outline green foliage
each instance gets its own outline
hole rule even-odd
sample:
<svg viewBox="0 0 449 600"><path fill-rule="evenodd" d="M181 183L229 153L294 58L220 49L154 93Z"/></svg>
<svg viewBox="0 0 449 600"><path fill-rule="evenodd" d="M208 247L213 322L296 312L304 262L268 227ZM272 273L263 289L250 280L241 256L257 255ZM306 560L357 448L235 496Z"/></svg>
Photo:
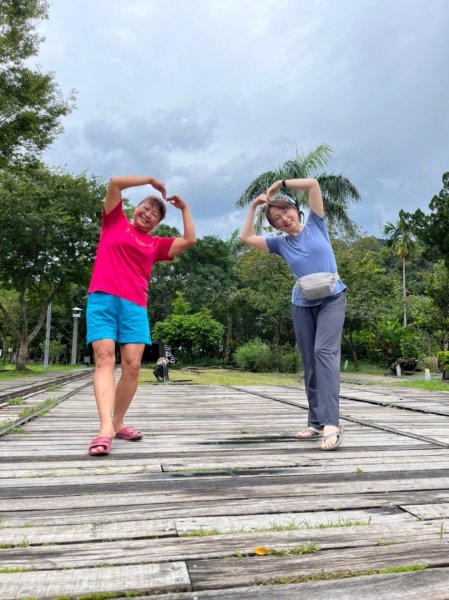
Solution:
<svg viewBox="0 0 449 600"><path fill-rule="evenodd" d="M183 349L186 353L189 359L193 360L201 358L205 356L217 354L223 337L224 329L222 325L212 317L210 310L203 307L198 312L189 314L185 312L178 313L174 312L167 318L163 321L157 323L154 328L153 337L160 342L171 345L174 348ZM189 310L189 304L185 302L182 292L178 292L176 299L174 303L174 308L181 308L182 311Z"/></svg>
<svg viewBox="0 0 449 600"><path fill-rule="evenodd" d="M97 242L105 185L96 178L89 179L83 175L73 176L61 171L51 171L43 165L33 167L17 169L13 172L0 171L0 229L2 233L2 251L0 255L0 284L3 290L13 290L16 294L17 306L10 299L3 304L4 294L0 298L0 310L11 331L19 341L18 368L24 368L28 346L38 333L43 323L48 304L56 293L73 284L87 285Z"/></svg>
<svg viewBox="0 0 449 600"><path fill-rule="evenodd" d="M437 353L437 358L439 366L441 370L449 370L449 351L441 351Z"/></svg>
<svg viewBox="0 0 449 600"><path fill-rule="evenodd" d="M296 349L288 345L281 347L270 348L267 344L259 341L251 341L238 348L234 354L234 363L241 369L247 371L260 373L277 371L287 373L297 373L300 366L300 358Z"/></svg>
<svg viewBox="0 0 449 600"><path fill-rule="evenodd" d="M264 372L269 372L272 370L271 357L271 351L269 346L263 342L251 341L238 348L234 354L234 361L238 367L246 371L263 373Z"/></svg>
<svg viewBox="0 0 449 600"><path fill-rule="evenodd" d="M23 158L29 159L34 158L53 141L61 129L60 118L70 113L73 108L74 92L70 93L67 99L63 99L55 81L52 73L43 73L38 69L30 69L30 58L36 55L42 39L35 31L36 22L47 18L48 3L44 0L0 0L0 169L15 164Z"/></svg>
<svg viewBox="0 0 449 600"><path fill-rule="evenodd" d="M354 231L354 225L348 215L349 201L356 202L360 199L359 193L349 179L341 175L327 175L322 171L332 155L332 148L326 144L319 144L307 154L298 153L295 159L287 161L279 168L271 171L267 171L252 181L236 203L237 208L241 208L251 203L252 200L262 193L273 183L278 180L297 178L303 178L316 177L320 184L323 196L326 215L330 225L339 224L347 231ZM307 197L302 191L285 190L282 192L294 199L298 207L308 206ZM260 232L263 212L259 210L259 215L256 225L256 229Z"/></svg>
<svg viewBox="0 0 449 600"><path fill-rule="evenodd" d="M417 237L424 243L430 256L444 259L447 268L449 268L449 238L448 234L449 228L449 172L445 172L442 177L443 187L438 194L433 197L429 204L430 214L426 215L419 209L413 213L406 213L401 211L402 218L410 223L416 233Z"/></svg>

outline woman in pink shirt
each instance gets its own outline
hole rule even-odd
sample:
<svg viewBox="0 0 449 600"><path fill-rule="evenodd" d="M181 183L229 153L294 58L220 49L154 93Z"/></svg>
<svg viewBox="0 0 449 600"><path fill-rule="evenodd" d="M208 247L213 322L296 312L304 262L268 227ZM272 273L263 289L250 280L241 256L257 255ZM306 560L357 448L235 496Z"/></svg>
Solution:
<svg viewBox="0 0 449 600"><path fill-rule="evenodd" d="M142 439L142 433L130 425L124 425L124 418L136 391L141 361L145 345L151 343L150 330L147 312L147 292L153 264L160 261L170 261L196 243L195 228L189 208L183 199L177 195L167 197L165 184L151 176L119 176L110 179L104 205L100 238L88 293L87 314L87 343L92 343L95 358L94 390L100 421L99 434L90 442L88 453L92 456L109 454L113 437L135 441ZM178 238L153 237L150 233L166 215L166 206L164 200L182 211L184 234ZM150 184L163 198L153 195L146 197L136 208L132 223L127 218L122 209L122 191L128 188ZM116 386L114 375L116 342L120 345L122 375Z"/></svg>

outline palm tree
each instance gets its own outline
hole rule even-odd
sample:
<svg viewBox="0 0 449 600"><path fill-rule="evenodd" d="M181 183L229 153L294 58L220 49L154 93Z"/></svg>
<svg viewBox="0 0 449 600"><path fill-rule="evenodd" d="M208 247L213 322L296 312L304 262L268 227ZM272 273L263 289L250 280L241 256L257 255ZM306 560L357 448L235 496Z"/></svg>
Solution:
<svg viewBox="0 0 449 600"><path fill-rule="evenodd" d="M414 249L416 245L413 228L409 221L404 219L400 213L398 221L394 224L390 222L386 223L383 230L384 235L386 235L386 245L394 249L402 261L403 298L404 306L403 322L404 328L407 324L406 299L406 278L405 261Z"/></svg>
<svg viewBox="0 0 449 600"><path fill-rule="evenodd" d="M326 215L330 226L337 224L341 226L349 233L354 232L354 224L348 215L348 205L349 201L357 202L360 198L360 194L353 184L345 176L322 173L322 170L328 162L333 151L327 144L319 144L307 154L298 153L295 159L287 161L277 169L265 172L255 179L251 183L236 203L236 208L242 208L250 203L255 198L262 193L274 182L280 180L298 178L317 178L322 191ZM283 193L294 199L299 209L307 205L307 198L304 192L283 189ZM260 211L256 224L256 230L260 232L262 224L262 214Z"/></svg>

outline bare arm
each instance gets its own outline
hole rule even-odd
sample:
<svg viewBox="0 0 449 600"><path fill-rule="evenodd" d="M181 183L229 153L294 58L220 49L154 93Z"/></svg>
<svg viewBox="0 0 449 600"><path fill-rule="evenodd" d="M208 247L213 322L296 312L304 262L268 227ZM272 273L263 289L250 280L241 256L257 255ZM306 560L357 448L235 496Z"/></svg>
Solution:
<svg viewBox="0 0 449 600"><path fill-rule="evenodd" d="M124 176L120 176L112 177L109 182L104 204L104 210L106 214L110 213L120 202L122 200L122 196L121 192L125 189L132 187L146 185L150 185L155 189L159 191L164 199L166 199L166 189L164 183L151 176L141 176L128 175Z"/></svg>
<svg viewBox="0 0 449 600"><path fill-rule="evenodd" d="M196 236L194 222L189 208L185 201L179 195L175 195L168 198L166 201L182 211L183 225L184 231L183 236L175 239L168 253L169 257L174 258L185 251L196 243Z"/></svg>
<svg viewBox="0 0 449 600"><path fill-rule="evenodd" d="M271 201L273 195L283 187L283 183L285 183L286 188L306 192L308 195L308 201L310 210L311 210L320 217L324 217L324 208L320 185L316 179L289 179L284 181L280 180L271 185L266 192L268 201Z"/></svg>
<svg viewBox="0 0 449 600"><path fill-rule="evenodd" d="M263 194L258 197L250 204L247 216L244 222L240 238L242 242L249 246L262 251L268 252L269 250L266 241L264 237L255 235L254 230L254 220L257 207L267 203L267 196Z"/></svg>

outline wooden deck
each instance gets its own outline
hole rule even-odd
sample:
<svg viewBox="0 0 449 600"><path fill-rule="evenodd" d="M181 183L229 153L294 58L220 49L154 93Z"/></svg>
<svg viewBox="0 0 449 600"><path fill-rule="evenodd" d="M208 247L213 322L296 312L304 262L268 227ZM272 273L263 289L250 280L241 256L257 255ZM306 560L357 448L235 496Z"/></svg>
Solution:
<svg viewBox="0 0 449 600"><path fill-rule="evenodd" d="M306 423L307 408L304 390L281 387L233 387L182 385L141 385L128 418L146 434L141 442L114 440L110 457L87 457L87 441L96 434L96 411L91 388L85 381L67 383L72 394L48 413L26 424L23 432L0 436L0 596L1 600L75 598L156 597L161 600L237 600L241 598L295 600L308 593L315 599L449 599L449 393L428 393L404 389L346 385L342 387L341 414L345 429L344 445L336 452L322 452L317 442L299 442L292 434Z"/></svg>

